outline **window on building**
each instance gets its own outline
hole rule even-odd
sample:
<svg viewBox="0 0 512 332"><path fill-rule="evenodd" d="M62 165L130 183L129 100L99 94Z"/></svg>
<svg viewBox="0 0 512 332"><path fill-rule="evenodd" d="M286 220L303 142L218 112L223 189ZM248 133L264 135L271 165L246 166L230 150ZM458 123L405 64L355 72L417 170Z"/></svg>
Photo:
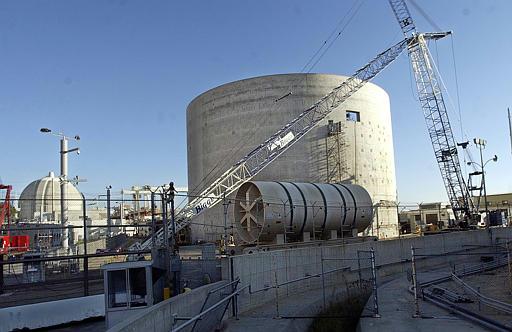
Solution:
<svg viewBox="0 0 512 332"><path fill-rule="evenodd" d="M126 274L126 270L114 270L112 271L108 271L108 302L110 308L121 307L127 307L127 295Z"/></svg>
<svg viewBox="0 0 512 332"><path fill-rule="evenodd" d="M427 224L437 224L438 220L438 215L436 214L426 214L426 220Z"/></svg>
<svg viewBox="0 0 512 332"><path fill-rule="evenodd" d="M360 122L360 113L355 111L346 111L346 121Z"/></svg>
<svg viewBox="0 0 512 332"><path fill-rule="evenodd" d="M145 268L133 268L129 270L130 295L130 307L147 306L146 294L147 296L146 281L146 272Z"/></svg>

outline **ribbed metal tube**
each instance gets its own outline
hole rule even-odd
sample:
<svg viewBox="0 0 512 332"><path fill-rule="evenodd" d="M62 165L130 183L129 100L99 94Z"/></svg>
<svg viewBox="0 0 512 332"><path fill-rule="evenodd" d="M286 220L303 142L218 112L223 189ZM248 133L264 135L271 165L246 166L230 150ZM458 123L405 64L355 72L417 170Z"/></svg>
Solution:
<svg viewBox="0 0 512 332"><path fill-rule="evenodd" d="M295 236L299 236L306 232L324 233L331 230L348 231L355 229L360 232L367 228L371 222L373 216L372 201L367 191L359 185L345 184L276 182L251 181L246 183L237 191L234 209L235 225L241 239L249 243L260 241L272 241L276 234L291 234Z"/></svg>

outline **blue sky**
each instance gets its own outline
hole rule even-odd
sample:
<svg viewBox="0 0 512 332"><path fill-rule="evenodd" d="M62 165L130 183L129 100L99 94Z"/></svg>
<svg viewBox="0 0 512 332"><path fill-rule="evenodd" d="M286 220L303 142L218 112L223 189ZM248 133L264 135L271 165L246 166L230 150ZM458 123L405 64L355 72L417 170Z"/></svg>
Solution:
<svg viewBox="0 0 512 332"><path fill-rule="evenodd" d="M109 183L116 191L137 184L162 184L172 180L179 185L186 185L186 143L185 110L188 103L201 92L224 83L253 76L299 71L353 4L354 0L286 1L147 1L137 0L99 1L0 1L0 104L2 153L0 159L0 176L5 183L13 184L18 194L26 184L53 169L58 174L58 138L39 133L39 127L48 127L72 136L79 133L81 156L70 156L70 176L79 175L89 181L79 185L86 194L100 193ZM512 11L512 1L472 0L434 1L416 0L439 27L454 31L453 43L458 74L464 131L471 138L478 136L488 139L486 156L499 155L499 162L488 166L488 192L495 193L512 191L510 176L511 155L505 107L510 106L512 41L509 16ZM400 202L444 201L446 196L428 137L419 104L414 97L408 59L404 54L373 81L389 92L391 102L398 187ZM366 0L344 32L312 71L324 73L350 74L402 36L386 0ZM451 39L445 39L432 46L432 54L439 59L439 67L453 100L457 105ZM434 28L410 5L411 11L420 30L428 31ZM456 109L449 108L455 134L460 138L460 127Z"/></svg>

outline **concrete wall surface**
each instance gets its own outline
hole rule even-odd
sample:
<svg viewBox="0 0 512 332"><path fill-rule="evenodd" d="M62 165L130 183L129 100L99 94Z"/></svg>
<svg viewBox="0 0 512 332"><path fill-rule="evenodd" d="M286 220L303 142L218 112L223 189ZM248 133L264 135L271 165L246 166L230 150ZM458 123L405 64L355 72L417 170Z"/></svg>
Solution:
<svg viewBox="0 0 512 332"><path fill-rule="evenodd" d="M210 291L222 286L226 284L226 281L220 281L215 283L206 285L192 290L190 292L181 294L159 303L143 311L116 325L108 330L110 332L124 331L128 332L132 331L157 332L167 332L171 330L173 320L172 316L176 315L179 317L193 317L199 313L204 302ZM207 316L200 322L202 330L206 331L213 330L217 321ZM215 301L209 302L207 306L211 306ZM178 321L176 327L185 321Z"/></svg>
<svg viewBox="0 0 512 332"><path fill-rule="evenodd" d="M250 288L241 293L238 300L239 312L243 313L270 302L275 302L276 293L280 300L290 296L298 297L303 293L316 289L322 289L324 283L326 288L345 285L357 279L360 271L363 279L370 279L370 263L368 251L373 247L375 251L378 278L404 272L409 268L409 263L402 264L411 260L411 246L417 247L417 254L438 254L438 256L418 261L418 266L434 265L446 262L447 257L442 254L454 252L462 252L473 249L475 245L491 245L497 241L512 238L512 228L494 228L489 230L480 230L448 233L419 237L411 237L392 240L377 241L331 246L324 246L300 248L262 252L230 257L223 262L223 279L229 280L231 276L240 278L240 288L250 284ZM276 285L313 275L322 273L322 258L346 260L324 260L323 268L326 273L323 281L321 277L314 277L291 283L279 287L277 293L274 289L262 290ZM346 270L327 273L345 266ZM358 251L361 258L358 264Z"/></svg>
<svg viewBox="0 0 512 332"><path fill-rule="evenodd" d="M240 320L227 320L227 331L237 331L245 329L255 332L257 326L252 326L251 317L263 324L259 310L263 310L272 317L275 304L279 302L280 313L316 315L322 307L322 289L326 290L327 302L348 292L350 284L361 276L363 280L371 280L370 248L375 250L378 279L403 273L409 268L411 246L415 247L418 253L438 255L430 258L417 260L418 266L433 266L447 262L446 253L463 252L474 250L476 246L486 246L512 238L512 228L496 228L488 230L480 230L449 233L419 237L412 237L381 241L374 241L332 246L315 246L263 252L227 257L222 262L223 281L203 286L160 303L137 314L108 330L112 332L123 331L170 331L173 323L173 315L180 317L193 317L199 313L206 298L210 298L205 307L210 307L222 298L222 290L215 296L208 295L231 279L240 278L239 288L250 286L241 293L237 301ZM214 314L204 317L195 329L199 331L210 331L215 329L222 316L224 307ZM287 323L280 329L275 326L274 331L289 331L291 326ZM274 326L275 322L271 319L264 319L266 323ZM226 319L232 314L231 310L226 310ZM319 277L324 270L324 278ZM276 289L271 287L276 285L281 285ZM181 320L176 326L185 321Z"/></svg>
<svg viewBox="0 0 512 332"><path fill-rule="evenodd" d="M104 316L104 294L92 296L75 298L34 304L6 308L0 309L0 332L3 332L27 328L31 329L42 328L83 320L88 318Z"/></svg>
<svg viewBox="0 0 512 332"><path fill-rule="evenodd" d="M285 125L346 80L347 76L308 73L273 75L251 78L225 84L210 90L195 98L187 108L187 146L189 195L198 195L226 170ZM298 142L254 177L255 181L337 182L342 180L361 185L369 192L375 204L381 200L394 201L396 197L396 186L392 129L389 97L383 89L372 83L368 83L331 113ZM217 241L223 233L223 205L219 204L198 216L191 228L193 240ZM339 151L339 159L327 152L334 146L328 136L328 120L343 123L343 145L331 151ZM397 220L395 215L390 215L390 219L380 219L381 237L391 237L397 235ZM338 163L332 161L339 161L343 165L340 178L329 176ZM233 203L229 208L228 223L240 221L233 214ZM347 110L359 115L357 121L347 121ZM383 227L389 223L393 227ZM233 194L228 199L233 200Z"/></svg>
<svg viewBox="0 0 512 332"><path fill-rule="evenodd" d="M194 289L199 287L213 282L217 282L221 280L221 275L220 260L216 259L182 259L182 263L180 275L181 277L181 282L182 288L186 282L188 287Z"/></svg>

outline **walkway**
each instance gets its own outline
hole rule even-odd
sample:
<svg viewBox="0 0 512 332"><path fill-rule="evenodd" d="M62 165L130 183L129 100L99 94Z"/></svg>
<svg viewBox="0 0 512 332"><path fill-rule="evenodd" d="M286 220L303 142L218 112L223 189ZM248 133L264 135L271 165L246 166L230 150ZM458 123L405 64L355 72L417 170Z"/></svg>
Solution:
<svg viewBox="0 0 512 332"><path fill-rule="evenodd" d="M408 289L410 283L405 276L403 276L384 284L378 288L379 302L379 306L381 318L361 318L359 325L361 332L372 331L394 331L398 332L405 331L425 332L440 331L488 331L446 311L432 304L420 300L420 306L421 318L413 318L414 308L414 298ZM439 271L438 276L443 273L446 271Z"/></svg>
<svg viewBox="0 0 512 332"><path fill-rule="evenodd" d="M306 331L314 319L308 318L313 316L321 310L323 303L323 293L321 288L313 291L301 293L294 296L293 295L280 299L279 304L279 317L277 317L276 301L269 302L261 306L240 315L238 320L232 317L225 321L225 332L237 332L241 331L248 332L256 331L279 332L293 332ZM333 294L333 289L327 289L327 294ZM292 318L297 316L301 318Z"/></svg>

